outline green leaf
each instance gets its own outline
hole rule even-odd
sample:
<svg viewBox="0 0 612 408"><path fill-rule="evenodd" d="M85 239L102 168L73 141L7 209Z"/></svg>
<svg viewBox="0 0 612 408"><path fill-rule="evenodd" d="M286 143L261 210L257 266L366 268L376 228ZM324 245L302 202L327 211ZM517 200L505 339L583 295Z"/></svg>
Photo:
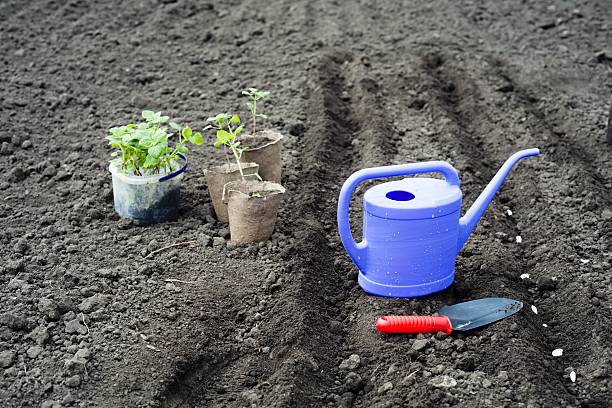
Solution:
<svg viewBox="0 0 612 408"><path fill-rule="evenodd" d="M189 149L184 145L188 142L198 145L203 144L204 138L201 132L196 132L189 127L170 121L167 126L162 124L169 121L169 116L164 116L159 112L146 110L142 112L142 117L146 120L136 124L131 124L109 128L109 134L105 138L115 150L111 152L111 157L116 161L121 163L122 171L129 174L142 175L143 170L150 172L157 172L164 169L168 169L172 162L178 160L178 153L187 154ZM226 113L222 113L212 118L213 122L206 129L214 128L221 131L223 127L229 126L229 120L233 117ZM220 134L219 147L225 143L231 143L236 137L229 128ZM173 134L167 132L169 128L175 129L170 132L180 131L179 143L174 146L169 146L169 139ZM221 121L222 125L216 126L216 121Z"/></svg>
<svg viewBox="0 0 612 408"><path fill-rule="evenodd" d="M140 146L141 147L147 149L153 145L157 143L154 142L154 140L150 134L146 134L148 135L145 135L139 139L138 138L138 143Z"/></svg>
<svg viewBox="0 0 612 408"><path fill-rule="evenodd" d="M169 136L169 135L164 132L158 132L158 134L152 139L157 143L163 143L167 144L167 143Z"/></svg>
<svg viewBox="0 0 612 408"><path fill-rule="evenodd" d="M235 139L235 135L224 130L221 130L217 131L217 141L219 141L223 144L225 144L229 143Z"/></svg>
<svg viewBox="0 0 612 408"><path fill-rule="evenodd" d="M123 136L122 141L125 143L129 143L135 141L136 141L140 138L136 135L132 134L127 134Z"/></svg>
<svg viewBox="0 0 612 408"><path fill-rule="evenodd" d="M254 100L257 101L261 99L265 98L270 94L268 91L260 90L256 88L248 88L248 90L246 91L242 91L242 94L250 97Z"/></svg>
<svg viewBox="0 0 612 408"><path fill-rule="evenodd" d="M155 158L159 158L159 157L162 153L165 147L166 146L160 145L154 145L148 149L148 155L153 157Z"/></svg>
<svg viewBox="0 0 612 408"><path fill-rule="evenodd" d="M240 118L236 115L233 115L230 120L231 123L235 123L236 124L241 122Z"/></svg>
<svg viewBox="0 0 612 408"><path fill-rule="evenodd" d="M242 125L238 127L234 130L234 135L238 135L239 134L243 131L244 127L244 125Z"/></svg>
<svg viewBox="0 0 612 408"><path fill-rule="evenodd" d="M187 127L186 126L183 130L182 128L182 135L185 139L189 140L189 139L192 134L193 133L191 128Z"/></svg>
<svg viewBox="0 0 612 408"><path fill-rule="evenodd" d="M147 169L149 169L157 166L159 162L158 158L150 155L147 155L145 160L143 164L142 163L142 168Z"/></svg>
<svg viewBox="0 0 612 408"><path fill-rule="evenodd" d="M203 137L201 133L199 132L195 132L193 135L193 136L190 141L195 145L199 145L203 144Z"/></svg>
<svg viewBox="0 0 612 408"><path fill-rule="evenodd" d="M230 115L226 113L219 113L221 114L217 114L215 117L211 117L207 118L207 122L214 122L221 123L230 119Z"/></svg>
<svg viewBox="0 0 612 408"><path fill-rule="evenodd" d="M146 110L142 112L143 119L144 118L148 123L149 124L153 124L158 125L166 122L170 119L169 118L168 116L162 116L161 111L157 112L149 111L150 110Z"/></svg>

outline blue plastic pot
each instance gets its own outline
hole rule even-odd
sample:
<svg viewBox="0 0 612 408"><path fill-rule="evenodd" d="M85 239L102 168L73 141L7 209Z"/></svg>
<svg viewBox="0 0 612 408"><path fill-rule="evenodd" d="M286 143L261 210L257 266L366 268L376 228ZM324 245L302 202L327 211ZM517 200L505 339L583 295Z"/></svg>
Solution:
<svg viewBox="0 0 612 408"><path fill-rule="evenodd" d="M180 190L183 174L187 168L187 158L181 155L183 163L181 167L171 173L163 175L139 176L129 175L121 172L117 164L111 162L109 169L112 175L114 202L115 211L123 218L131 219L136 224L154 224L177 218L180 205Z"/></svg>
<svg viewBox="0 0 612 408"><path fill-rule="evenodd" d="M524 157L539 155L539 149L528 149L516 153L508 159L464 216L460 217L462 195L457 171L449 163L437 161L363 169L350 176L344 184L340 192L337 217L340 236L346 250L359 269L358 283L366 292L376 295L390 297L419 297L445 289L453 282L456 256L463 246L497 191L514 165ZM434 172L443 174L445 180L429 178L411 178L379 184L366 191L363 198L363 240L357 244L353 239L349 224L349 205L352 193L359 184L366 180L413 174Z"/></svg>

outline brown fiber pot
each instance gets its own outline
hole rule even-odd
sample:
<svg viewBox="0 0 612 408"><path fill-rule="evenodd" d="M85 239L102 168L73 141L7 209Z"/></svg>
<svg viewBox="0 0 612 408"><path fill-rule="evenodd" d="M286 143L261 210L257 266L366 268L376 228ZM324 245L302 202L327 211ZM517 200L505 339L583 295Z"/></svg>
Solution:
<svg viewBox="0 0 612 408"><path fill-rule="evenodd" d="M277 217L277 213L286 189L279 184L265 181L237 181L225 184L224 195L224 201L228 206L231 240L237 243L248 243L268 240L272 234ZM260 195L253 197L253 192Z"/></svg>
<svg viewBox="0 0 612 408"><path fill-rule="evenodd" d="M241 160L245 162L253 162L259 164L259 175L265 181L270 181L276 183L280 183L282 166L281 159L281 149L283 136L277 132L269 130L264 130L251 135L245 135L240 137L241 146L248 148L242 154Z"/></svg>
<svg viewBox="0 0 612 408"><path fill-rule="evenodd" d="M205 171L209 193L211 197L215 213L220 222L225 223L229 222L228 210L227 206L223 201L223 188L225 184L235 181L240 181L241 177L237 163L233 163L212 167ZM242 168L243 172L246 177L254 178L258 171L259 167L256 163L242 163Z"/></svg>

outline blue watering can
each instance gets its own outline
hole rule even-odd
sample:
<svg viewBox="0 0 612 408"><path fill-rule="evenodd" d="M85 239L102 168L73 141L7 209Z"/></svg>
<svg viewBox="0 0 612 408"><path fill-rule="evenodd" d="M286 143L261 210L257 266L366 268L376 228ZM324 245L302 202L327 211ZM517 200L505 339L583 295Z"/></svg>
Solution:
<svg viewBox="0 0 612 408"><path fill-rule="evenodd" d="M365 291L371 294L389 297L415 297L427 295L445 289L453 282L456 257L509 172L518 161L526 157L539 155L539 150L535 148L517 152L508 159L463 217L460 217L462 195L457 171L447 162L433 161L364 169L356 172L347 179L340 192L337 217L339 232L343 245L359 270L358 282ZM430 178L411 178L379 184L367 190L363 198L363 240L357 244L353 239L349 223L349 204L353 192L358 185L366 180L431 172L441 173L446 180Z"/></svg>

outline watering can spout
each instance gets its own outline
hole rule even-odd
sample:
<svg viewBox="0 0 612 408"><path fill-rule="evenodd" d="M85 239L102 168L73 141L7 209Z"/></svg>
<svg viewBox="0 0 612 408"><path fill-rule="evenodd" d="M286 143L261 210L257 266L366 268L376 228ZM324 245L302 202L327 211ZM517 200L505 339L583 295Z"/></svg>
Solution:
<svg viewBox="0 0 612 408"><path fill-rule="evenodd" d="M464 216L460 218L459 232L458 251L463 247L472 232L483 214L514 165L522 159L531 156L536 156L540 154L539 149L533 148L520 151L512 155L503 165L469 209Z"/></svg>

